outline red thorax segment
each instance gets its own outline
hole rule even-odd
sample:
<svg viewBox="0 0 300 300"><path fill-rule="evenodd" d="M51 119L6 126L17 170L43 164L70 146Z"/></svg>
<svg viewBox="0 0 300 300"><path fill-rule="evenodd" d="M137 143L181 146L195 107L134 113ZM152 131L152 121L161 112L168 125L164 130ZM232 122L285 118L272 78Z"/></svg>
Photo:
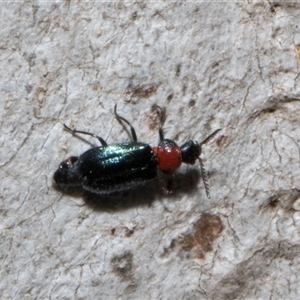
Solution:
<svg viewBox="0 0 300 300"><path fill-rule="evenodd" d="M180 167L182 160L181 150L179 146L174 142L170 140L165 139L159 143L158 147L154 147L152 148L157 157L158 161L158 166L161 171L167 172L171 172Z"/></svg>

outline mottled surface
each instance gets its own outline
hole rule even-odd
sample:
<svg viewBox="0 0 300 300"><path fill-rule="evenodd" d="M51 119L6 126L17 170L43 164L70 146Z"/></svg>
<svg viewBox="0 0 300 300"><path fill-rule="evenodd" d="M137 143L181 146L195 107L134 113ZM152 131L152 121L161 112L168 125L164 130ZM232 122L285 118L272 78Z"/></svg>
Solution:
<svg viewBox="0 0 300 300"><path fill-rule="evenodd" d="M296 3L216 3L126 2L109 3L97 2L27 2L20 3L2 3L0 13L0 237L0 294L2 299L268 299L299 299L300 249L300 195L298 191L300 187L300 130L299 121L300 107L299 74L300 32L299 25L300 5ZM173 178L165 178L132 192L110 198L102 198L79 191L64 193L52 187L52 176L61 161L72 155L79 155L92 146L63 130L63 124L100 135L110 143L129 141L128 134L113 117L113 106L117 103L120 114L132 121L140 141L158 145L157 115L151 108L154 103L167 108L166 137L174 140L180 145L190 139L201 140L218 128L222 128L215 138L203 147L203 158L208 175L211 199L207 200L198 164L181 168ZM172 188L173 193L168 195L162 192L161 185ZM82 137L93 145L98 145L98 140Z"/></svg>

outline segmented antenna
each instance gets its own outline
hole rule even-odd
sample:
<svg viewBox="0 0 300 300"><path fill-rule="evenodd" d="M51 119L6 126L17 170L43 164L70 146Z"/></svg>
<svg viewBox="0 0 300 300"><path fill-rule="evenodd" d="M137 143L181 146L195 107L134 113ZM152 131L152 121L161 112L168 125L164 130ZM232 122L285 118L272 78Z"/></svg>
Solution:
<svg viewBox="0 0 300 300"><path fill-rule="evenodd" d="M216 130L212 133L200 143L200 147L204 144L208 142L211 138L215 136L217 132L219 132L221 129L220 128Z"/></svg>
<svg viewBox="0 0 300 300"><path fill-rule="evenodd" d="M206 194L208 199L210 199L209 188L209 186L207 176L206 170L205 170L203 162L201 158L201 157L198 158L200 165L201 171L201 175L205 188Z"/></svg>
<svg viewBox="0 0 300 300"><path fill-rule="evenodd" d="M207 198L209 198L210 200L209 187L206 170L205 170L204 166L203 161L199 155L198 159L200 164L201 172L201 176L205 187ZM215 136L217 132L218 132L222 129L217 129L205 139L201 142L199 146L200 148L200 155L202 151L202 145L208 142L211 138Z"/></svg>

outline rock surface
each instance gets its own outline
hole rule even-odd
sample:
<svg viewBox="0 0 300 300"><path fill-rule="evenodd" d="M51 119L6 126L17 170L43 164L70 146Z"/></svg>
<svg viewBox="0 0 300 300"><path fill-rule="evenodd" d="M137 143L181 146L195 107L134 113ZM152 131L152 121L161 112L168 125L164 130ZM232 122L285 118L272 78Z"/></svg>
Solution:
<svg viewBox="0 0 300 300"><path fill-rule="evenodd" d="M300 56L299 3L172 3L168 1L131 3L39 2L1 3L0 142L1 251L0 294L2 299L284 299L299 299L300 222L299 119L300 107L299 70ZM156 146L158 140L157 117L151 108L154 103L167 108L165 135L181 144L189 139L202 140L215 129L222 128L216 137L204 146L202 155L209 178L211 198L207 200L198 165L182 167L175 175L171 185L173 193L167 196L156 182L137 190L105 200L85 193L63 193L52 187L52 176L61 161L72 155L79 155L92 146L62 130L62 124L99 134L110 143L129 140L128 136L113 116L113 107L117 102L120 113L133 123L140 140ZM98 141L87 137L94 146Z"/></svg>

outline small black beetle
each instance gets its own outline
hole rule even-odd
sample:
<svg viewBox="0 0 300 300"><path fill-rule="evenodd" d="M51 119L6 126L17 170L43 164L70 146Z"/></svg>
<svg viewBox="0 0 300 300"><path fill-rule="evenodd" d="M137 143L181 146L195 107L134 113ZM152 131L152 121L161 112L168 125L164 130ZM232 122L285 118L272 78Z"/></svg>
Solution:
<svg viewBox="0 0 300 300"><path fill-rule="evenodd" d="M210 198L207 177L201 157L201 146L214 136L220 129L216 130L200 143L191 140L185 143L180 148L174 141L164 138L162 127L166 119L165 109L155 105L157 111L160 118L159 131L160 142L156 148L144 143L138 142L135 130L132 126L129 121L117 114L115 104L114 113L116 118L124 127L124 123L130 126L132 142L127 142L108 145L105 140L94 134L85 131L73 130L64 124L65 129L74 134L78 133L92 136L98 139L102 145L101 147L95 147L85 152L78 157L72 156L62 162L57 170L54 174L53 183L59 186L81 186L86 190L101 195L108 195L128 190L152 180L158 177L158 172L171 173L180 166L182 162L193 165L199 159L202 177L205 186L207 197Z"/></svg>

